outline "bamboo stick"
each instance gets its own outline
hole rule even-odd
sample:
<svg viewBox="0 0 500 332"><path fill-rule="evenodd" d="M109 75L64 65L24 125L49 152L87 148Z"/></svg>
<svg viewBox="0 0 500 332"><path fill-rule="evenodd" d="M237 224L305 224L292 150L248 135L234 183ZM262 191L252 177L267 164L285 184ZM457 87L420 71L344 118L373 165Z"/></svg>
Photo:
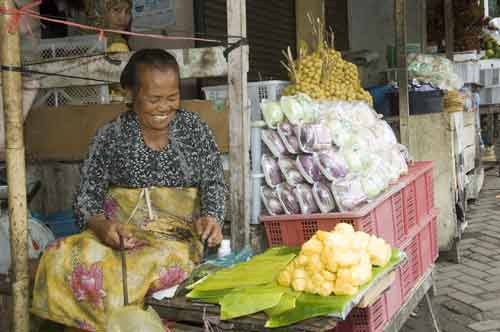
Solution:
<svg viewBox="0 0 500 332"><path fill-rule="evenodd" d="M13 275L12 289L13 295L13 321L12 332L29 332L29 298L28 251L27 220L26 178L25 165L25 154L23 136L22 95L22 81L20 72L2 70L2 86L5 130L6 136L6 157L8 188L8 202L10 226L10 238ZM12 67L20 66L20 39L18 31L8 32L8 25L12 18L10 14L0 18L1 23L2 43L1 55L3 66ZM0 5L7 10L15 8L12 0L0 0Z"/></svg>

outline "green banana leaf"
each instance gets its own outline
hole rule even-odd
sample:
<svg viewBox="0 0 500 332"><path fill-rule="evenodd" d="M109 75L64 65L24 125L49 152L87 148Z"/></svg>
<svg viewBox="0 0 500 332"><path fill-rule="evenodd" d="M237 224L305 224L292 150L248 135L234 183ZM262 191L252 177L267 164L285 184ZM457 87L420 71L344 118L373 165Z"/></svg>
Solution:
<svg viewBox="0 0 500 332"><path fill-rule="evenodd" d="M270 308L275 307L279 304L282 297L288 290L289 288L280 286L276 283L262 286L255 286L233 291L224 296L220 303L221 307L221 319L225 320L234 318L253 314Z"/></svg>
<svg viewBox="0 0 500 332"><path fill-rule="evenodd" d="M186 295L187 299L188 298L199 300L205 302L217 304L222 300L224 296L234 290L232 289L228 289L212 290L204 291L195 289Z"/></svg>
<svg viewBox="0 0 500 332"><path fill-rule="evenodd" d="M230 268L219 271L212 275L208 276L205 280L194 287L194 290L202 291L241 288L266 284L274 282L279 274L295 257L300 248L294 248L280 247L271 249L260 255L253 257L250 261L237 264ZM193 298L193 291L187 295Z"/></svg>
<svg viewBox="0 0 500 332"><path fill-rule="evenodd" d="M266 310L265 311L268 317L275 316L277 316L283 313L293 309L295 308L297 298L302 294L289 289L288 292L284 293L280 301L276 306Z"/></svg>
<svg viewBox="0 0 500 332"><path fill-rule="evenodd" d="M360 301L371 284L379 277L387 272L392 270L404 260L404 254L397 249L393 249L390 262L384 267L373 267L373 276L371 280L360 288L360 291L355 296L335 296L323 297L318 295L303 293L298 297L294 308L280 314L270 315L270 316L265 326L269 328L274 328L286 326L308 319L315 317L328 315L343 320L354 306Z"/></svg>

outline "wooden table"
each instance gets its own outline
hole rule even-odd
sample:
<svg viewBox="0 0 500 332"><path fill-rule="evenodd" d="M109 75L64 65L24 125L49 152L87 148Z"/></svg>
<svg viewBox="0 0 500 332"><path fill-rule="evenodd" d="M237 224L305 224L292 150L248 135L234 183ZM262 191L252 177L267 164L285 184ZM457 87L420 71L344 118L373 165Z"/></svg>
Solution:
<svg viewBox="0 0 500 332"><path fill-rule="evenodd" d="M262 332L267 331L310 332L323 332L332 331L337 325L337 319L330 317L320 317L311 319L280 329L267 329L264 327L267 317L263 314L259 314L247 316L232 320L224 321L219 320L220 310L218 305L207 304L203 303L190 301L183 297L181 298L168 299L159 301L150 298L145 302L154 308L163 319L165 319L195 326L193 331L196 331L196 326L201 327L205 322L209 323L220 331ZM378 300L382 293L390 287L395 278L395 273L393 272L382 278L368 291L358 305L358 307L364 308Z"/></svg>

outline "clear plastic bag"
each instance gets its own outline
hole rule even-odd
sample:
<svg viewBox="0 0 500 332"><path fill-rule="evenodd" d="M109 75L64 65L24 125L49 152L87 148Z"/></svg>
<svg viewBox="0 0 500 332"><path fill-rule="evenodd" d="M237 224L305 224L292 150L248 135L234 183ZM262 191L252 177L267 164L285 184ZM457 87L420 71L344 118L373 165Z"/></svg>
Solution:
<svg viewBox="0 0 500 332"><path fill-rule="evenodd" d="M340 152L336 149L329 149L331 150L320 151L314 155L315 161L323 175L330 181L333 181L338 179L343 178L348 175L348 166L344 158Z"/></svg>
<svg viewBox="0 0 500 332"><path fill-rule="evenodd" d="M286 149L281 139L278 134L275 130L267 129L269 130L262 130L261 136L262 140L274 156L274 157L278 158L282 155L286 153Z"/></svg>
<svg viewBox="0 0 500 332"><path fill-rule="evenodd" d="M277 187L278 196L286 214L300 214L301 211L300 204L294 192L292 187L286 184L282 184Z"/></svg>
<svg viewBox="0 0 500 332"><path fill-rule="evenodd" d="M302 214L309 214L318 213L319 209L314 198L312 191L312 187L307 184L299 184L295 189L294 187L294 192L299 202Z"/></svg>
<svg viewBox="0 0 500 332"><path fill-rule="evenodd" d="M318 207L322 213L329 213L335 210L336 207L334 198L330 190L327 185L321 182L318 182L313 185L312 192L313 196Z"/></svg>
<svg viewBox="0 0 500 332"><path fill-rule="evenodd" d="M306 124L298 126L297 131L297 135L301 151L305 153L312 153L315 151L327 149L332 147L332 139L331 134L329 128L320 124Z"/></svg>
<svg viewBox="0 0 500 332"><path fill-rule="evenodd" d="M367 202L368 197L364 190L362 183L362 178L358 175L352 175L342 179L332 182L331 190L336 201L338 207L341 212L346 212L351 211L362 204Z"/></svg>
<svg viewBox="0 0 500 332"><path fill-rule="evenodd" d="M386 121L382 120L378 120L372 128L372 133L373 131L375 142L377 148L384 146L391 146L398 143L395 135L391 127Z"/></svg>
<svg viewBox="0 0 500 332"><path fill-rule="evenodd" d="M284 122L277 125L277 131L285 146L288 152L292 154L297 154L300 152L299 149L299 143L295 133L295 129L291 124L287 122Z"/></svg>
<svg viewBox="0 0 500 332"><path fill-rule="evenodd" d="M316 182L325 180L318 165L315 163L313 155L298 155L296 161L297 168L303 177L308 183L313 184Z"/></svg>
<svg viewBox="0 0 500 332"><path fill-rule="evenodd" d="M264 120L269 128L276 129L276 126L284 120L284 115L281 109L280 102L263 99L260 105Z"/></svg>
<svg viewBox="0 0 500 332"><path fill-rule="evenodd" d="M268 187L262 186L261 189L260 193L261 199L269 215L280 215L284 214L284 210L278 195L277 192Z"/></svg>
<svg viewBox="0 0 500 332"><path fill-rule="evenodd" d="M261 160L261 165L264 176L266 182L269 187L274 188L279 184L283 182L283 180L277 160L276 160L268 155L263 154Z"/></svg>
<svg viewBox="0 0 500 332"><path fill-rule="evenodd" d="M306 182L304 178L298 169L296 165L296 162L289 158L285 157L281 157L278 161L278 165L279 165L281 171L285 178L287 183L291 186L295 186L298 184Z"/></svg>

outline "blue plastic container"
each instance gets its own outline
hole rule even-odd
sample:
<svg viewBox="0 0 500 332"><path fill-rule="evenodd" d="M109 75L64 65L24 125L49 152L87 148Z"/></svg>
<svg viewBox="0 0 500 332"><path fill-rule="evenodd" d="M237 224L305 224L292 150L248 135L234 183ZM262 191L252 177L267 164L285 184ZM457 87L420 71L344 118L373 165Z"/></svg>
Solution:
<svg viewBox="0 0 500 332"><path fill-rule="evenodd" d="M51 229L57 239L58 238L63 237L75 234L80 231L76 223L76 219L72 210L70 209L48 215L43 222Z"/></svg>
<svg viewBox="0 0 500 332"><path fill-rule="evenodd" d="M382 86L377 86L367 89L372 96L373 100L374 108L377 112L377 113L381 114L386 117L392 116L391 104L391 100L390 96L394 91L394 87L390 85L380 85Z"/></svg>

